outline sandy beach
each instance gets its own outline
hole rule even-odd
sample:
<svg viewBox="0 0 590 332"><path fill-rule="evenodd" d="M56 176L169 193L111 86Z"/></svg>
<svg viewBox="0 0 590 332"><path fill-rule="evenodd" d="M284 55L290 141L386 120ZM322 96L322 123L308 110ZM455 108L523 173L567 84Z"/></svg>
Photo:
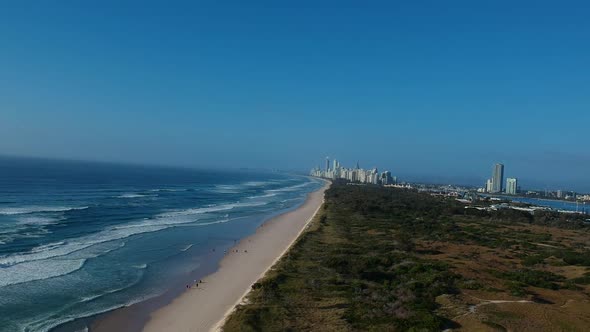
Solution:
<svg viewBox="0 0 590 332"><path fill-rule="evenodd" d="M251 289L251 285L261 278L291 246L321 206L323 202L324 191L328 188L328 184L321 189L310 194L302 206L294 210L273 218L258 228L255 234L243 239L230 249L221 262L218 270L212 274L202 279L203 283L188 289L169 304L153 312L143 330L148 332L175 331L181 332L188 331L211 331L220 330L226 317L230 314L236 305L240 303Z"/></svg>

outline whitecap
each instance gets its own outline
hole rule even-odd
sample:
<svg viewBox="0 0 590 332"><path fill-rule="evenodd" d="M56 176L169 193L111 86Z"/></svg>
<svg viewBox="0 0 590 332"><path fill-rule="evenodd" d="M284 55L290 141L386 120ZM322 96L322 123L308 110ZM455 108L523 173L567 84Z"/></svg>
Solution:
<svg viewBox="0 0 590 332"><path fill-rule="evenodd" d="M283 188L274 189L266 190L267 193L288 192L295 191L299 189L300 188L302 188L314 183L315 182L306 182L304 183L287 187Z"/></svg>
<svg viewBox="0 0 590 332"><path fill-rule="evenodd" d="M237 208L247 207L251 207L260 206L268 203L262 202L236 202L238 203L233 203L218 205L212 205L207 207L195 208L181 210L168 212L158 215L158 217L171 217L187 215L196 215L214 212L231 210Z"/></svg>
<svg viewBox="0 0 590 332"><path fill-rule="evenodd" d="M193 247L193 244L190 244L186 246L185 247L180 249L183 253L184 252L188 250Z"/></svg>
<svg viewBox="0 0 590 332"><path fill-rule="evenodd" d="M267 193L263 195L252 196L246 197L249 199L256 199L261 198L272 197L277 195L277 193L271 192L269 193Z"/></svg>
<svg viewBox="0 0 590 332"><path fill-rule="evenodd" d="M135 193L126 193L128 194L123 194L115 197L120 198L124 198L128 199L137 198L150 197L154 197L157 195L150 195Z"/></svg>
<svg viewBox="0 0 590 332"><path fill-rule="evenodd" d="M23 225L47 225L54 224L64 219L59 218L56 218L44 216L24 215L26 216L18 217L17 219L17 223Z"/></svg>
<svg viewBox="0 0 590 332"><path fill-rule="evenodd" d="M215 185L215 187L211 190L216 193L226 193L230 194L233 193L239 193L244 189L244 185Z"/></svg>
<svg viewBox="0 0 590 332"><path fill-rule="evenodd" d="M149 191L154 192L175 192L188 191L188 189L174 188L160 188L156 189L152 189Z"/></svg>
<svg viewBox="0 0 590 332"><path fill-rule="evenodd" d="M84 297L83 296L79 302L80 303L89 302L98 298L104 297L106 295L111 294L122 291L126 289L131 286L126 286L126 287L111 289L112 290L108 290L99 294Z"/></svg>
<svg viewBox="0 0 590 332"><path fill-rule="evenodd" d="M103 294L96 294L98 295L94 295L81 298L82 299L78 302L80 303L89 302L96 299L101 297L105 295Z"/></svg>
<svg viewBox="0 0 590 332"><path fill-rule="evenodd" d="M229 222L229 221L238 219L239 218L234 218L232 219L223 219L210 222L202 223L195 224L195 226L202 226L218 224L225 223Z"/></svg>
<svg viewBox="0 0 590 332"><path fill-rule="evenodd" d="M53 260L40 262L36 261L25 262L7 267L0 268L0 287L22 283L38 280L41 280L66 275L81 269L86 261L86 259L62 259L60 260Z"/></svg>
<svg viewBox="0 0 590 332"><path fill-rule="evenodd" d="M274 182L266 181L249 181L251 182L246 182L241 185L252 187L263 186Z"/></svg>
<svg viewBox="0 0 590 332"><path fill-rule="evenodd" d="M88 206L75 207L53 206L27 206L23 207L5 208L0 209L0 215L12 215L29 214L43 212L62 212L74 210L80 210L87 209Z"/></svg>

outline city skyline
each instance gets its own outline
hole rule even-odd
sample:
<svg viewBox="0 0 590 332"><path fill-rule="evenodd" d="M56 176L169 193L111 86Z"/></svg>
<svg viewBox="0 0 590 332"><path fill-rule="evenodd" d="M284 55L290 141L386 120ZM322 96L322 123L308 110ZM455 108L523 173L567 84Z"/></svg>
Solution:
<svg viewBox="0 0 590 332"><path fill-rule="evenodd" d="M330 166L330 161L329 157L326 157L325 169L318 166L312 169L309 174L312 176L329 179L343 179L355 183L375 184L384 185L393 185L397 184L397 177L393 176L390 171L384 171L380 173L376 167L365 170L360 167L359 160L356 164L356 167L350 168L342 167L337 159L333 159L333 166Z"/></svg>

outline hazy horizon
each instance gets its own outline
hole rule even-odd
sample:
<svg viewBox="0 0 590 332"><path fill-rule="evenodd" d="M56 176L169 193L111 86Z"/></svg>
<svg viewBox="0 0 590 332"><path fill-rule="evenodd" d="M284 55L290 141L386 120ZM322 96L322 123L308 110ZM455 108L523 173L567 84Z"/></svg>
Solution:
<svg viewBox="0 0 590 332"><path fill-rule="evenodd" d="M152 2L140 3L107 1L99 3L38 4L31 8L19 3L3 4L0 13L0 36L4 42L0 58L0 155L188 167L269 168L306 171L322 163L326 156L340 160L343 165L386 168L402 180L482 185L497 161L506 165L505 177L518 177L522 188L590 191L590 155L587 151L587 129L589 122L590 45L586 42L590 28L590 5L579 1L557 3L533 1L481 4L464 1L451 3L429 2L406 4L372 3L370 7L350 2L299 2L295 5L260 2L225 5L219 3L162 5Z"/></svg>
<svg viewBox="0 0 590 332"><path fill-rule="evenodd" d="M120 161L108 161L85 159L73 159L31 156L17 155L0 155L0 162L4 159L45 161L58 163L62 162L69 163L95 163L126 167L140 167L197 170L214 170L214 169L226 171L248 170L257 171L275 171L297 173L303 175L307 175L309 169L304 169L261 167L250 167L246 165L237 165L233 166L223 165L185 165L158 163L144 163ZM448 185L481 186L483 175L481 177L475 176L471 177L461 176L450 176L430 174L407 173L403 172L395 175L400 182L410 182L427 184ZM567 187L559 183L552 185L550 184L540 183L525 177L526 178L519 178L519 188L521 185L523 190L564 190L575 191L579 193L587 193L588 191L582 187ZM356 167L356 164L344 165L342 167ZM386 168L381 168L381 170L389 170ZM367 168L371 168L375 166L363 167Z"/></svg>

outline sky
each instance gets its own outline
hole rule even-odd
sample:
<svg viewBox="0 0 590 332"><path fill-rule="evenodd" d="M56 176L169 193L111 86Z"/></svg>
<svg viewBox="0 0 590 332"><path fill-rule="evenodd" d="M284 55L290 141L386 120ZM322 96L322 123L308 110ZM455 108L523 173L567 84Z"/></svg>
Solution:
<svg viewBox="0 0 590 332"><path fill-rule="evenodd" d="M258 167L305 170L322 163L325 157L337 158L345 165L389 169L402 180L483 184L497 161L506 164L505 176L518 177L522 187L541 189L566 189L590 191L590 153L588 132L590 115L590 3L580 1L336 1L24 1L0 2L0 155L12 155L203 167Z"/></svg>

